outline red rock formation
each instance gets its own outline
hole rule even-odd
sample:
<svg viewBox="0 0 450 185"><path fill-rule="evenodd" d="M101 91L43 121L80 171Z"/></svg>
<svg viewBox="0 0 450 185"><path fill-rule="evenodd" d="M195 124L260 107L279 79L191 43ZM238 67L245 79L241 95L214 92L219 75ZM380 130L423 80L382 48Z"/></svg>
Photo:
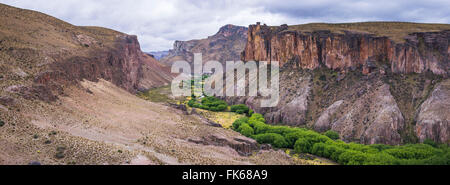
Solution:
<svg viewBox="0 0 450 185"><path fill-rule="evenodd" d="M388 62L391 66L392 71L398 73L420 73L429 70L435 74L444 75L448 75L449 67L449 53L450 49L449 45L450 31L416 33L412 33L407 36L404 43L396 43L388 37L380 37L372 34L346 31L342 34L324 30L319 30L311 32L303 32L299 30L290 30L288 26L284 25L279 27L270 27L258 24L249 26L248 41L242 56L242 60L247 61L279 61L281 65L293 60L298 67L312 69L322 66L337 70L345 70L357 68L363 68L364 73L370 73L375 66L381 63Z"/></svg>

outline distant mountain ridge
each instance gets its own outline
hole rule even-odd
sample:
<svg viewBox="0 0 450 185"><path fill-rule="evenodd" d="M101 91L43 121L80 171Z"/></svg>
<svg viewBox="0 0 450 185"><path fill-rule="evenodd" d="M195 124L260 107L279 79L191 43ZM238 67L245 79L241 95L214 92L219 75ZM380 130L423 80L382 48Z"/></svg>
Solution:
<svg viewBox="0 0 450 185"><path fill-rule="evenodd" d="M151 52L145 52L148 54L152 56L156 59L159 60L164 57L168 55L169 53L169 51L155 51Z"/></svg>
<svg viewBox="0 0 450 185"><path fill-rule="evenodd" d="M203 63L211 60L215 60L223 63L227 61L235 61L240 60L241 53L244 49L247 39L248 27L237 26L229 24L224 26L220 28L218 32L214 35L204 39L185 41L175 41L173 49L169 50L169 54L161 59L160 61L167 65L171 65L174 61L184 60L188 62L193 62L193 53L202 53L203 57Z"/></svg>

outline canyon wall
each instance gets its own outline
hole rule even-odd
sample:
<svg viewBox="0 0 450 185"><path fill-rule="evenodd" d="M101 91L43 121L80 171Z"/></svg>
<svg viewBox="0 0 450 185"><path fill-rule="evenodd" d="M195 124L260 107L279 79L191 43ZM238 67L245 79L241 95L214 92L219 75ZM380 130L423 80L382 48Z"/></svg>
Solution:
<svg viewBox="0 0 450 185"><path fill-rule="evenodd" d="M253 60L258 61L279 61L281 65L289 61L295 62L297 67L311 69L315 69L321 66L325 66L335 70L345 70L358 68L362 68L365 74L370 73L371 69L380 64L388 64L393 72L402 73L421 73L428 70L440 75L448 75L449 71L450 47L449 48L450 30L445 30L437 32L433 32L411 33L407 35L402 43L397 43L385 36L376 36L370 33L364 33L352 31L343 31L343 33L337 33L327 30L315 30L311 32L303 32L300 30L291 30L286 24L279 27L271 27L264 25L257 24L249 26L248 40L245 50L242 54L242 60L247 61Z"/></svg>
<svg viewBox="0 0 450 185"><path fill-rule="evenodd" d="M280 77L280 101L277 106L269 108L261 108L259 104L262 97L226 97L227 101L233 103L244 103L259 113L263 114L269 123L306 127L322 132L333 130L339 133L344 141L370 144L381 143L395 145L412 142L422 142L427 138L439 143L448 143L449 109L445 109L448 105L448 87L450 40L450 25L417 24L413 23L361 23L339 24L315 24L300 26L286 26L271 27L257 23L256 25L250 25L246 47L241 56L243 61L279 61L281 66Z"/></svg>

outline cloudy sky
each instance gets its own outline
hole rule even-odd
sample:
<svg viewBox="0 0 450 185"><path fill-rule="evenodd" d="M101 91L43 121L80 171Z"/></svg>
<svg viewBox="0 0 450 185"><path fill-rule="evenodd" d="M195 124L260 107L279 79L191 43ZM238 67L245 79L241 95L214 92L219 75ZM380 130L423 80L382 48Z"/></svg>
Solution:
<svg viewBox="0 0 450 185"><path fill-rule="evenodd" d="M341 0L263 0L259 1L251 0L205 0L201 1L195 0L141 0L0 0L0 2L17 7L35 10L51 15L73 24L78 25L103 26L127 33L137 35L143 51L155 51L171 49L175 40L187 40L204 38L217 32L220 27L226 24L232 24L245 26L259 22L265 23L269 25L294 24L300 24L314 22L333 22L378 21L410 21L415 22L450 23L450 0L444 0Z"/></svg>

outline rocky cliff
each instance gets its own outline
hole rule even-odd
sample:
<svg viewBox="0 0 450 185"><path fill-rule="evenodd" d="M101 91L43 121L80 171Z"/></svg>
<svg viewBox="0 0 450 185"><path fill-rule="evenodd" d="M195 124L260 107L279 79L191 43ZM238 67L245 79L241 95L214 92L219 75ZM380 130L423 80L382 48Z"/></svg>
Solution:
<svg viewBox="0 0 450 185"><path fill-rule="evenodd" d="M163 64L170 65L176 61L183 60L191 63L193 60L194 53L202 53L203 57L203 62L207 62L213 60L223 63L227 61L238 61L247 41L247 36L248 30L246 27L231 25L226 25L222 27L216 34L205 39L185 41L175 41L173 49L169 51L169 54L160 60Z"/></svg>
<svg viewBox="0 0 450 185"><path fill-rule="evenodd" d="M280 103L275 107L262 109L259 105L260 97L236 97L225 98L232 103L245 103L258 112L263 114L270 123L307 127L322 132L329 130L337 131L343 140L372 144L378 143L397 144L423 141L428 138L441 143L448 143L448 116L450 112L445 108L448 103L446 98L449 94L446 84L449 72L449 59L450 25L443 25L404 23L380 23L314 24L272 27L260 24L250 25L247 44L242 54L243 61L279 61L281 65L280 78ZM257 83L252 78L246 83Z"/></svg>
<svg viewBox="0 0 450 185"><path fill-rule="evenodd" d="M248 42L242 55L244 61L254 60L259 61L279 61L282 65L291 60L295 62L298 67L310 69L315 69L322 66L337 70L345 70L359 68L363 68L364 73L369 73L373 67L379 64L388 64L393 72L402 73L421 73L428 70L440 75L448 75L449 68L450 36L450 25L443 25L404 23L376 22L372 23L334 24L311 24L295 26L283 25L279 27L271 27L259 24L249 26Z"/></svg>
<svg viewBox="0 0 450 185"><path fill-rule="evenodd" d="M81 27L72 25L47 15L32 11L19 9L0 4L1 13L0 38L0 55L1 61L0 66L2 82L0 86L3 90L2 94L19 94L27 98L37 98L50 101L55 99L57 95L63 94L63 88L75 84L84 79L95 81L101 78L109 81L133 93L137 91L167 84L171 78L168 68L160 64L153 58L142 52L136 36L129 35L104 28L94 27Z"/></svg>

